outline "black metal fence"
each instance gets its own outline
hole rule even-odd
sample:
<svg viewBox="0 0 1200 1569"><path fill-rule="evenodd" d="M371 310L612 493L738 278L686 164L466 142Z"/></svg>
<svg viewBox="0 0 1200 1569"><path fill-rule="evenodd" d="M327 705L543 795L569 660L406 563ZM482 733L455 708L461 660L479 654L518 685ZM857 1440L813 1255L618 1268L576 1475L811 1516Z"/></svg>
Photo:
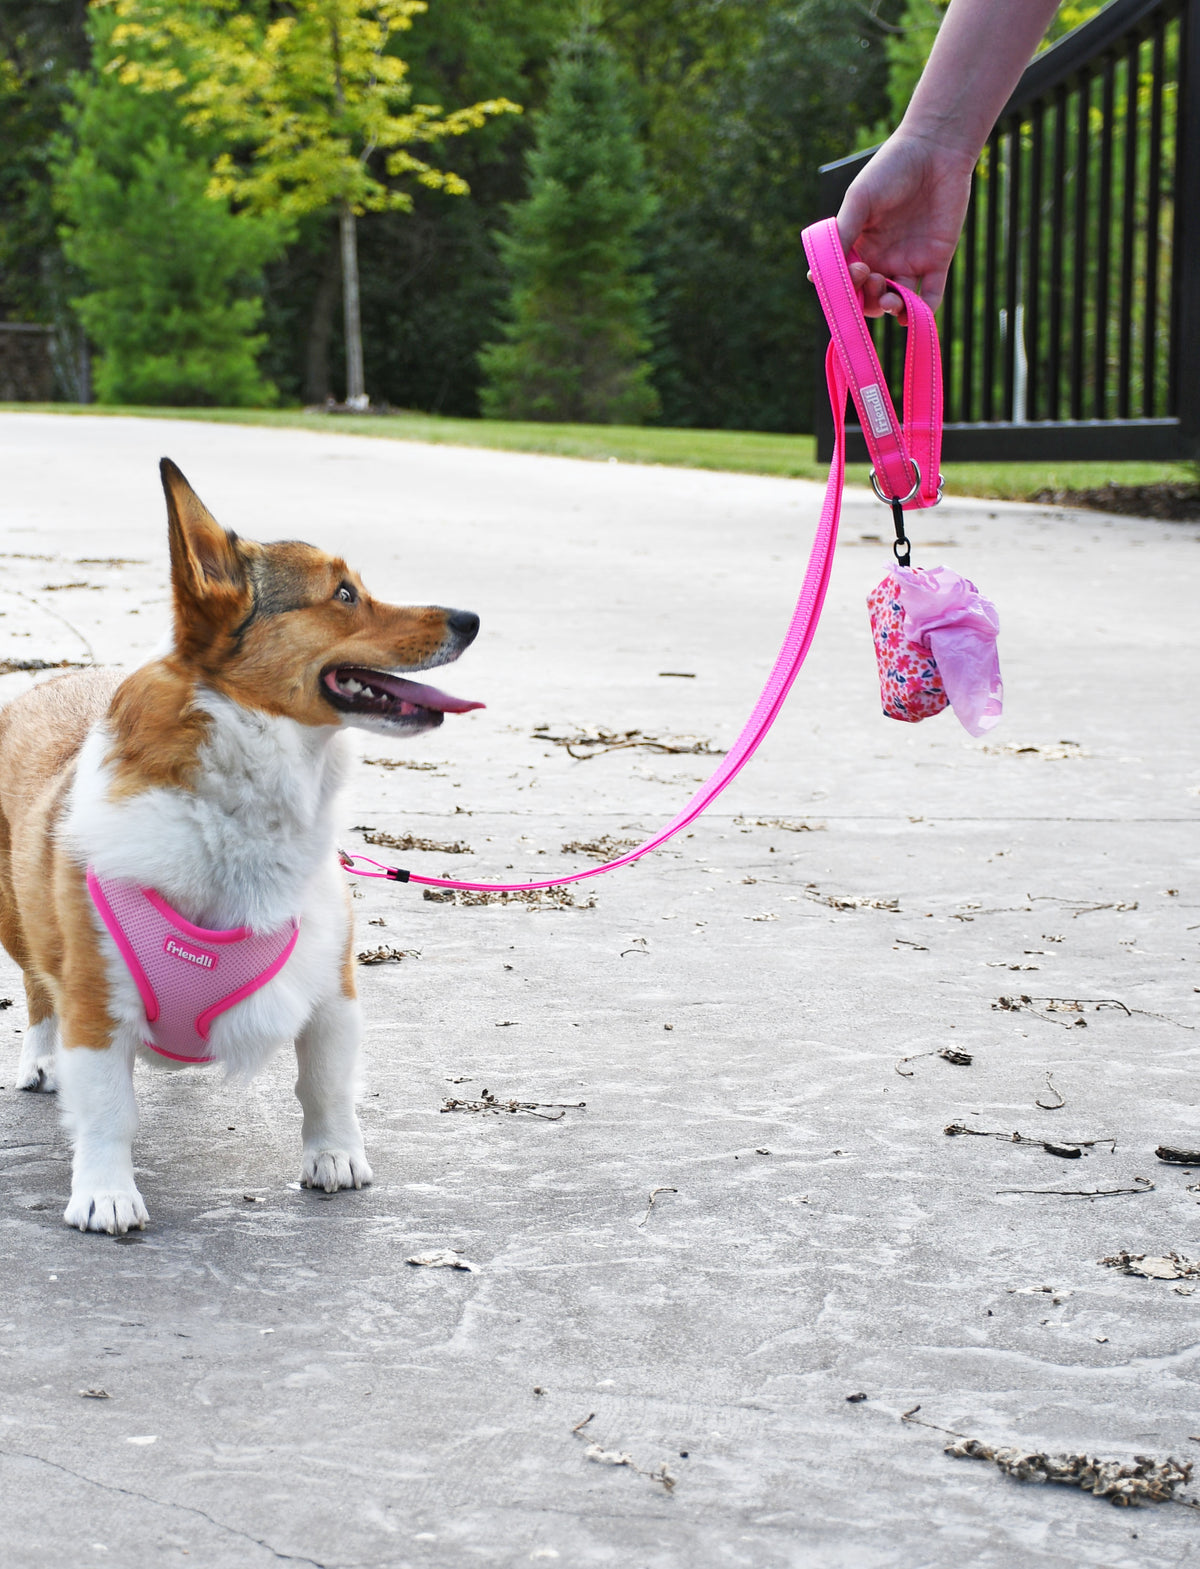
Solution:
<svg viewBox="0 0 1200 1569"><path fill-rule="evenodd" d="M945 456L953 460L1191 458L1200 455L1200 0L1116 0L1031 63L1003 112L976 169L970 205L940 315L946 407ZM870 151L821 168L822 210L832 214ZM897 384L904 332L889 320L874 325L888 380ZM822 391L818 450L828 458L833 436ZM864 461L866 446L856 429L848 440L848 456Z"/></svg>

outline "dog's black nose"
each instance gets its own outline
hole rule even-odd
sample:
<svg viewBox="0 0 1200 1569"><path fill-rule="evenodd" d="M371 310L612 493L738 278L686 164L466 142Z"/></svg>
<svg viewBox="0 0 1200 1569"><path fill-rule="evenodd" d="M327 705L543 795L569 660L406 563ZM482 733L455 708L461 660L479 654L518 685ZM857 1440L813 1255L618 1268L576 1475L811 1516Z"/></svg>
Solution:
<svg viewBox="0 0 1200 1569"><path fill-rule="evenodd" d="M446 620L448 628L461 639L464 646L473 641L478 632L480 624L480 618L476 613L460 610L452 610L447 613Z"/></svg>

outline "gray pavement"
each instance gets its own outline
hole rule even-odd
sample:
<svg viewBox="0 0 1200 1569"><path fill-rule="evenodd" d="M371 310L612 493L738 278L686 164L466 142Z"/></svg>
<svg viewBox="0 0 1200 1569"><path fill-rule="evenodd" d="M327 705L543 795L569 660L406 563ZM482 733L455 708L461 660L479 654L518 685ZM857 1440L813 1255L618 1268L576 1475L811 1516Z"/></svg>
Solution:
<svg viewBox="0 0 1200 1569"><path fill-rule="evenodd" d="M1172 1566L1200 1563L1200 1514L1174 1504L1124 1511L1070 1488L1021 1485L981 1462L946 1457L942 1432L900 1421L901 1412L996 1444L1200 1460L1200 1282L1134 1279L1097 1263L1118 1251L1200 1257L1200 1170L1160 1164L1155 1145L1199 1144L1200 739L1196 725L1200 528L953 500L915 523L916 561L960 569L999 602L1008 717L986 742L971 741L948 714L911 728L880 717L863 597L885 568L887 513L860 492L848 500L828 610L812 656L769 743L691 837L551 909L446 906L387 884L358 889L361 945L395 944L421 956L360 972L368 1026L362 1110L376 1186L330 1197L298 1191L299 1115L285 1058L247 1089L198 1072L138 1074L144 1128L134 1152L151 1227L119 1242L65 1229L69 1154L52 1099L11 1089L24 1010L15 967L0 963L3 1176L0 1246L0 1561L16 1566L504 1566L538 1562L640 1569L801 1566ZM598 726L730 743L769 666L802 573L820 488L802 483L252 429L33 415L0 415L0 659L137 661L159 638L166 604L165 536L155 460L172 455L222 522L254 538L300 537L343 550L382 596L475 608L484 630L447 685L490 705L402 751L365 738L364 757L436 768L360 766L345 799L346 845L363 847L359 824L472 846L406 857L426 871L544 874L582 864L568 841L636 837L666 820L708 769L705 757L627 749L580 761L532 733ZM558 1120L438 1110L486 1088L502 1099L587 1103ZM943 1133L953 1123L1056 1140L1115 1139L1070 1162L1033 1145ZM676 1487L588 1458L588 1441L674 1475ZM478 1272L411 1268L409 1254L457 1248ZM1011 1190L1145 1189L1097 1198ZM973 1054L967 1067L928 1054L949 1046Z"/></svg>

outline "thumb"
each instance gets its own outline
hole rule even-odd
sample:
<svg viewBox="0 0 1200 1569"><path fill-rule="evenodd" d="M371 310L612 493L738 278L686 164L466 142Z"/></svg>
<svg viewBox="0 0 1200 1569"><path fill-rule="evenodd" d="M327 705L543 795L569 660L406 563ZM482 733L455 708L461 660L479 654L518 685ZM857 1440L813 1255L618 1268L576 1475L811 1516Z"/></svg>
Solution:
<svg viewBox="0 0 1200 1569"><path fill-rule="evenodd" d="M868 217L870 204L866 191L859 188L856 180L846 192L837 215L837 222L839 237L844 249L849 251L857 240Z"/></svg>

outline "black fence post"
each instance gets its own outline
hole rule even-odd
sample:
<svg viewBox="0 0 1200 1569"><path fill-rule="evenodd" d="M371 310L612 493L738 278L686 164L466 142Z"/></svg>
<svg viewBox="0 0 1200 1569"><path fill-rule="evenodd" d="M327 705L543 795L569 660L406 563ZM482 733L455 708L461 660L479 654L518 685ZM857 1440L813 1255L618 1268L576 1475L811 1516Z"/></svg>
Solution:
<svg viewBox="0 0 1200 1569"><path fill-rule="evenodd" d="M1033 60L1000 116L974 184L958 260L952 270L953 308L943 310L942 331L948 395L944 450L947 461L1200 459L1200 125L1200 0L1112 0L1100 13ZM822 212L832 214L873 149L824 166L819 173ZM832 452L832 427L819 366L820 385L816 400L818 455L826 461ZM1148 53L1154 78L1146 115L1138 104L1138 63ZM866 461L861 430L847 428L847 460ZM1045 152L1044 121L1054 113L1053 143ZM892 351L898 334L886 331L876 342ZM1028 159L1021 150L1025 126L1033 127ZM1158 280L1170 244L1170 275ZM1017 402L1018 356L1025 396ZM1099 109L1098 133L1090 122Z"/></svg>
<svg viewBox="0 0 1200 1569"><path fill-rule="evenodd" d="M1175 240L1172 257L1173 328L1175 375L1174 397L1181 438L1181 457L1194 461L1200 458L1200 299L1196 298L1200 282L1200 0L1185 0L1180 45L1181 85L1175 178Z"/></svg>

